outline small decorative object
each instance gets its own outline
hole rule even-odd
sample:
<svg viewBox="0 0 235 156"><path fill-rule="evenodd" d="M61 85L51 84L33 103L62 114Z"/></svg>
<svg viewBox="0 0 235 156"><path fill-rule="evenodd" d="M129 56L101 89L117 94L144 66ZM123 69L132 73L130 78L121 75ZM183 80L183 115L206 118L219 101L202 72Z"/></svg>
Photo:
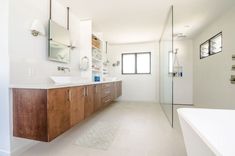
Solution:
<svg viewBox="0 0 235 156"><path fill-rule="evenodd" d="M89 67L89 58L86 56L82 58L81 61L80 65L80 69L84 71L87 71Z"/></svg>
<svg viewBox="0 0 235 156"><path fill-rule="evenodd" d="M181 66L174 66L173 76L176 77L183 77L183 67Z"/></svg>
<svg viewBox="0 0 235 156"><path fill-rule="evenodd" d="M100 76L96 75L95 77L94 75L94 81L96 82L100 82Z"/></svg>
<svg viewBox="0 0 235 156"><path fill-rule="evenodd" d="M40 21L36 19L37 20L34 20L32 24L30 29L33 36L35 36L35 37L39 35L45 35L45 29L42 23L40 22L42 21Z"/></svg>

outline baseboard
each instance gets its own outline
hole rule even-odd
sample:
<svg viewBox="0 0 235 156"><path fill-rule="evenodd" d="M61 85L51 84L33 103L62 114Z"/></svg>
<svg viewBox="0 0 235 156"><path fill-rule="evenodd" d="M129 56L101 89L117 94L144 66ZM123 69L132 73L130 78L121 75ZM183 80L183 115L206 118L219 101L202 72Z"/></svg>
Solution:
<svg viewBox="0 0 235 156"><path fill-rule="evenodd" d="M10 156L10 152L6 151L0 149L0 156Z"/></svg>
<svg viewBox="0 0 235 156"><path fill-rule="evenodd" d="M179 106L194 106L194 104L179 104L175 103L172 105Z"/></svg>
<svg viewBox="0 0 235 156"><path fill-rule="evenodd" d="M19 148L14 149L11 153L11 156L17 156L21 154L29 149L39 143L37 142L31 142L33 143L26 144L26 145Z"/></svg>
<svg viewBox="0 0 235 156"><path fill-rule="evenodd" d="M139 101L131 100L119 99L121 100L117 100L115 101L120 102L133 103L154 103L159 104L159 102L157 101L146 101L142 100L144 101Z"/></svg>

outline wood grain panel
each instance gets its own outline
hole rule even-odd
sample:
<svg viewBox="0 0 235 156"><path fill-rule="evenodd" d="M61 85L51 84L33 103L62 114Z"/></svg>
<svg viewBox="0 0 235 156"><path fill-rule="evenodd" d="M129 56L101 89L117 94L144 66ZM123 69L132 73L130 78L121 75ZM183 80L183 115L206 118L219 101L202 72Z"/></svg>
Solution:
<svg viewBox="0 0 235 156"><path fill-rule="evenodd" d="M102 85L101 84L99 85L95 85L95 94L94 97L95 95L94 102L94 110L97 111L102 108Z"/></svg>
<svg viewBox="0 0 235 156"><path fill-rule="evenodd" d="M63 89L54 89L48 90L48 133L49 141L53 140L55 138L70 128L70 110L69 93L69 89L65 88L61 88Z"/></svg>
<svg viewBox="0 0 235 156"><path fill-rule="evenodd" d="M80 122L80 121L84 120L84 105L85 101L84 90L86 88L82 87L73 87L75 88L71 88L70 91L71 96L70 99L71 97L70 106L70 120L71 126L73 126Z"/></svg>
<svg viewBox="0 0 235 156"><path fill-rule="evenodd" d="M13 89L13 135L17 137L20 137L34 140L43 141L47 141L47 91L45 90L22 89Z"/></svg>
<svg viewBox="0 0 235 156"><path fill-rule="evenodd" d="M95 90L94 85L89 85L91 86L87 86L86 89L85 105L84 107L85 109L85 118L89 117L94 111L94 98Z"/></svg>

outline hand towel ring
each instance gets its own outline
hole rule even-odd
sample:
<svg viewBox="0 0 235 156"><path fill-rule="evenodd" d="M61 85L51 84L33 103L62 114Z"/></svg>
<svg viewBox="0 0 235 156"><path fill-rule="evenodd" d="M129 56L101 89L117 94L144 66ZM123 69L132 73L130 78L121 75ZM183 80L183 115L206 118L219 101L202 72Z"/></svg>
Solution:
<svg viewBox="0 0 235 156"><path fill-rule="evenodd" d="M89 63L90 65L89 59L86 55L85 57L81 58L80 69L84 71L87 71L89 68Z"/></svg>

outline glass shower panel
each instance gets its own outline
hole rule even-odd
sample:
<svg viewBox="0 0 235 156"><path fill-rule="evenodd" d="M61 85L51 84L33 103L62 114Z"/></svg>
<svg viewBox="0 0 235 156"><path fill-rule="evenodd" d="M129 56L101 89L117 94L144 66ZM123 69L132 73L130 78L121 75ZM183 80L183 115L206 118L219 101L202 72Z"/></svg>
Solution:
<svg viewBox="0 0 235 156"><path fill-rule="evenodd" d="M162 108L171 124L173 127L173 7L171 7L171 8L168 15L167 20L160 42L160 103L162 107Z"/></svg>

